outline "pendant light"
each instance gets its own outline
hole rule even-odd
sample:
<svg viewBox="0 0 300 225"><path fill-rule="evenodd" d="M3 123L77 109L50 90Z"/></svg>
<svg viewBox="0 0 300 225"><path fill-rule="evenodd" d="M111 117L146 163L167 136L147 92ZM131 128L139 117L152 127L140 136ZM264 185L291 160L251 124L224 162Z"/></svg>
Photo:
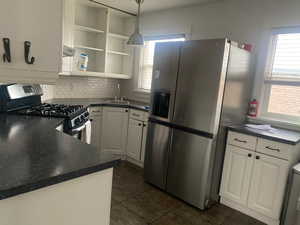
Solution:
<svg viewBox="0 0 300 225"><path fill-rule="evenodd" d="M137 2L138 6L138 12L137 17L135 30L133 34L130 37L127 43L129 45L135 45L139 46L140 45L144 45L144 40L143 36L140 32L140 14L141 4L142 4L144 0L134 0Z"/></svg>

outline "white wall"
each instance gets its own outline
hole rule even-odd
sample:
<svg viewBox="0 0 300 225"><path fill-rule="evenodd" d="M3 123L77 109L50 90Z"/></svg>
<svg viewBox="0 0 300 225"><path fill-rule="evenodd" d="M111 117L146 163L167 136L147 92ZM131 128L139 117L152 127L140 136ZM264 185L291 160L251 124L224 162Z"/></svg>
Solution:
<svg viewBox="0 0 300 225"><path fill-rule="evenodd" d="M256 87L254 90L254 97L260 96L260 85L264 66L264 61L266 49L266 42L270 29L275 27L300 25L300 0L221 0L219 2L191 7L168 10L144 14L141 21L142 31L144 35L149 35L182 33L186 33L192 39L217 38L227 37L236 41L250 43L254 45L253 59L254 59L256 75ZM131 91L135 81L131 80L123 82L123 95L130 96L133 98L138 95Z"/></svg>

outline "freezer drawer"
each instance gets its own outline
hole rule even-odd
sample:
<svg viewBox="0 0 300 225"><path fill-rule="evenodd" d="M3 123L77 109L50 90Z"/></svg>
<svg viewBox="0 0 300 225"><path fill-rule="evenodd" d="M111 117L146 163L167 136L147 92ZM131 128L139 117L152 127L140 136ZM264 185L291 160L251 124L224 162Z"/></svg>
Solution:
<svg viewBox="0 0 300 225"><path fill-rule="evenodd" d="M147 141L144 168L144 176L146 181L162 189L165 189L167 172L168 158L169 149L170 141L171 128L158 124L151 122L149 122Z"/></svg>
<svg viewBox="0 0 300 225"><path fill-rule="evenodd" d="M207 138L193 134L174 129L173 130L171 147L167 180L167 192L168 192L201 209L205 209L205 202L208 195L207 191L209 190L209 173L210 166L212 146L212 139Z"/></svg>

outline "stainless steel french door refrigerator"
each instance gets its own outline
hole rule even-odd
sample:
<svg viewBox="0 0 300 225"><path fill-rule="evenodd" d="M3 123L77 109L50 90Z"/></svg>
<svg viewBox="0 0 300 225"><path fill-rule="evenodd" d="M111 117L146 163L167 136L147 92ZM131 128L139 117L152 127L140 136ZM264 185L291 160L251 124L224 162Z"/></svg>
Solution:
<svg viewBox="0 0 300 225"><path fill-rule="evenodd" d="M211 203L218 200L218 191L224 154L225 130L225 125L232 123L242 123L245 119L251 88L250 65L250 53L227 39L213 39L206 40L166 43L160 43L156 45L155 51L151 98L150 118L148 132L145 161L145 180L154 185L201 209L209 207Z"/></svg>

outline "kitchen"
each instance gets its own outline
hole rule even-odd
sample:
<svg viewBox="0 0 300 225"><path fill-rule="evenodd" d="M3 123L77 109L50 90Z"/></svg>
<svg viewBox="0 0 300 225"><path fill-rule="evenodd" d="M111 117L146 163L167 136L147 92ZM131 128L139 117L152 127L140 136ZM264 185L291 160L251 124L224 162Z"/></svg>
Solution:
<svg viewBox="0 0 300 225"><path fill-rule="evenodd" d="M94 1L74 0L32 0L26 1L15 0L1 3L1 36L3 40L3 59L0 64L1 100L1 163L0 204L3 220L0 224L81 224L87 221L97 224L295 224L299 194L297 183L297 167L293 170L299 159L299 89L299 68L297 63L299 40L299 2L292 0L285 1L207 0L161 2L144 0L141 5L141 18L137 21L138 5L134 0L119 1L101 0ZM137 47L130 46L127 39L140 32L144 38L146 45ZM244 124L271 124L259 130L239 125ZM220 77L205 77L205 70ZM207 201L208 192L213 192L212 201ZM285 43L293 46L293 52L289 51ZM205 149L205 157L199 153L198 149ZM214 54L212 39L218 47ZM179 74L190 75L190 79L185 79ZM218 155L219 160L214 159L215 148ZM187 153L179 152L183 146ZM171 78L163 80L169 74ZM217 140L224 144L216 144Z"/></svg>

